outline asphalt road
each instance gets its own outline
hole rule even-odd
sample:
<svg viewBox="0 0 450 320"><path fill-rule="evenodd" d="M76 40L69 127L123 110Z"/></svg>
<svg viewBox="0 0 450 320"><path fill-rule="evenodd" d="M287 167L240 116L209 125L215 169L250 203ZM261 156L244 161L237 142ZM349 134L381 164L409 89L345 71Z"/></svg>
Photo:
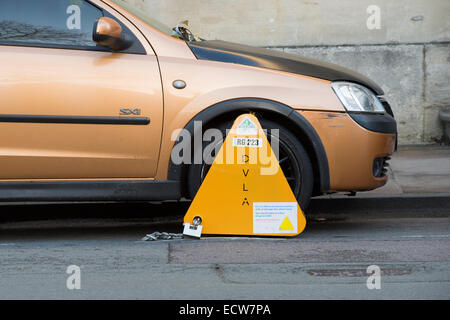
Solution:
<svg viewBox="0 0 450 320"><path fill-rule="evenodd" d="M0 205L0 299L349 299L450 299L450 197L417 197L411 196L406 198L334 199L313 200L309 212L307 230L295 239L220 237L210 237L199 240L177 240L146 242L139 240L146 234L155 231L181 232L181 216L187 207L187 203L152 204L44 205ZM66 272L69 265L80 266L80 289L69 290L65 284L69 276ZM366 283L369 276L367 269L372 264L381 269L380 288L369 290Z"/></svg>

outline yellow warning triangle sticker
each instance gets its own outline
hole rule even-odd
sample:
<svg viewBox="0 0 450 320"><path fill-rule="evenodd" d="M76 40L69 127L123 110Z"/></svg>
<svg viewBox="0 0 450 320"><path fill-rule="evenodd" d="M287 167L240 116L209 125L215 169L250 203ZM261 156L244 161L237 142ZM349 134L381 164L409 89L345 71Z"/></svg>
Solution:
<svg viewBox="0 0 450 320"><path fill-rule="evenodd" d="M280 227L279 226L279 230L284 231L290 230L294 230L294 228L288 217L285 217L285 218L282 223Z"/></svg>
<svg viewBox="0 0 450 320"><path fill-rule="evenodd" d="M281 169L274 153L257 118L251 114L243 114L236 119L184 218L184 222L192 224L195 217L200 217L202 221L202 234L236 235L296 236L301 233L306 225L306 219Z"/></svg>

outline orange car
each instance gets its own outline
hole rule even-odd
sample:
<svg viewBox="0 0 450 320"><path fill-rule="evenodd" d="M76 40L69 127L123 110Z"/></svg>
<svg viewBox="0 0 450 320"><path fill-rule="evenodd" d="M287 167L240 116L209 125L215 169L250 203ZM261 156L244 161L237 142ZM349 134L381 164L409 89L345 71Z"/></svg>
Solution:
<svg viewBox="0 0 450 320"><path fill-rule="evenodd" d="M0 201L139 201L193 198L209 167L205 160L177 163L171 156L181 128L194 135L215 127L224 132L239 114L252 111L268 131L268 139L272 138L272 129L279 129L279 163L301 205L305 208L311 196L340 191L353 192L378 188L386 183L386 161L394 150L396 142L396 122L379 86L363 76L341 67L275 51L219 41L207 41L194 36L183 24L171 29L154 20L137 8L118 0L1 0L0 8ZM205 141L193 142L192 157L204 151Z"/></svg>

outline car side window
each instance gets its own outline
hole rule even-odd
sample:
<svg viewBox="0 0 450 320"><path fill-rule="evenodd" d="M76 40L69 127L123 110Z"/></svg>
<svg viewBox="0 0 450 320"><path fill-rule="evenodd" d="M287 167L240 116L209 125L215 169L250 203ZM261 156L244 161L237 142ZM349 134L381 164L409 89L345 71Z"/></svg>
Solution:
<svg viewBox="0 0 450 320"><path fill-rule="evenodd" d="M98 18L103 16L102 10L84 0L0 0L0 43L5 42L14 44L31 45L82 47L96 47L96 43L92 39L93 25Z"/></svg>

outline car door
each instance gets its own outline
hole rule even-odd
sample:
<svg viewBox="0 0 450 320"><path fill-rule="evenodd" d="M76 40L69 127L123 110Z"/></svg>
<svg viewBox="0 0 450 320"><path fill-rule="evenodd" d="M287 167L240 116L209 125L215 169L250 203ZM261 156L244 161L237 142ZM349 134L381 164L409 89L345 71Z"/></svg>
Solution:
<svg viewBox="0 0 450 320"><path fill-rule="evenodd" d="M161 82L157 59L150 46L132 24L115 12L108 11L86 0L1 0L0 8L0 180L53 179L150 178L156 174L162 128L163 105ZM133 40L133 46L123 52L114 53L107 48L96 45L92 39L93 26L97 19L106 15L117 20L128 37Z"/></svg>

